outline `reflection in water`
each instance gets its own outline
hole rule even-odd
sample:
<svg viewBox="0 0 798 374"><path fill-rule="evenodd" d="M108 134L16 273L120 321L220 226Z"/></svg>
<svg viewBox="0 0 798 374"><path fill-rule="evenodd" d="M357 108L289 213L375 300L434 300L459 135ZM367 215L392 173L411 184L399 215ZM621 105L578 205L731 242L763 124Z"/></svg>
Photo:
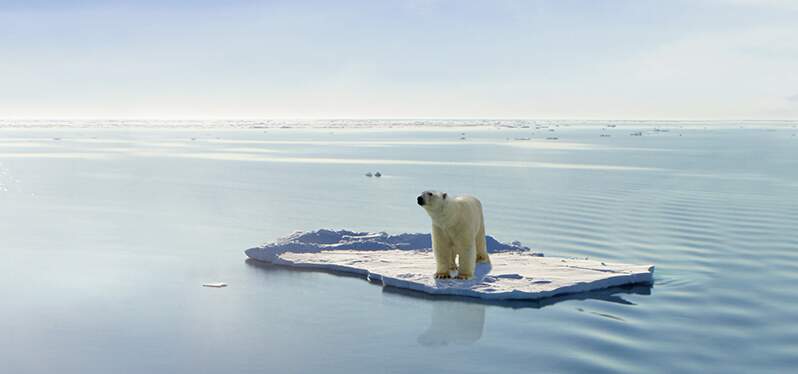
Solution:
<svg viewBox="0 0 798 374"><path fill-rule="evenodd" d="M485 310L487 305L515 308L541 308L561 302L572 300L596 300L627 305L635 305L621 296L623 295L650 295L652 287L649 283L614 287L588 292L556 296L538 300L488 300L469 297L446 295L432 295L417 291L387 286L382 287L385 294L424 299L430 301L432 309L429 327L417 337L417 341L421 346L469 345L478 341L482 336L485 323ZM299 273L320 272L346 277L362 278L362 275L321 269L306 269L282 266L246 259L245 264L268 271L283 271ZM622 318L604 313L593 313L608 318L623 321ZM579 307L580 312L585 310Z"/></svg>
<svg viewBox="0 0 798 374"><path fill-rule="evenodd" d="M432 295L417 291L398 288L390 286L386 286L382 289L384 293L401 295L409 297L419 298L439 302L450 302L455 301L474 304L487 305L492 305L516 309L525 308L541 308L565 301L574 300L597 300L627 305L635 305L635 304L623 298L622 295L651 295L652 284L637 284L613 287L594 291L562 295L550 297L538 300L496 300L482 299L471 297L447 295Z"/></svg>
<svg viewBox="0 0 798 374"><path fill-rule="evenodd" d="M533 308L537 309L565 301L574 300L597 300L626 305L636 305L621 296L623 295L650 295L653 285L644 283L612 287L600 290L555 296L537 300L498 300L482 299L471 297L448 295L433 295L414 290L385 286L380 282L371 282L383 286L382 293L430 300L436 303L449 303L453 302L482 305L493 305L515 309L526 308ZM364 275L360 274L317 268L302 268L278 265L259 261L248 258L244 260L247 265L269 271L284 271L298 273L308 273L319 272L344 277L364 279Z"/></svg>
<svg viewBox="0 0 798 374"><path fill-rule="evenodd" d="M417 339L418 343L424 346L443 346L451 344L467 345L472 344L480 339L482 335L485 321L485 305L474 303L446 301L444 302L433 302L431 320L430 326Z"/></svg>

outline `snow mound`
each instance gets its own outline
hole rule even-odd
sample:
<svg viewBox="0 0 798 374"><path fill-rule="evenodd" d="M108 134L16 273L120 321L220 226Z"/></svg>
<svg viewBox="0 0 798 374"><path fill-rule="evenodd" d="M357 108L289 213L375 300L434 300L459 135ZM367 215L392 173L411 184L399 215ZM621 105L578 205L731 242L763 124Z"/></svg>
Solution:
<svg viewBox="0 0 798 374"><path fill-rule="evenodd" d="M633 265L578 259L544 257L517 242L507 245L487 236L488 250L491 254L491 264L478 264L473 279L465 281L452 279L440 280L433 277L435 264L432 252L430 234L396 234L319 230L307 232L297 232L271 243L246 250L246 255L255 260L281 265L360 274L373 282L380 282L384 285L424 292L430 294L465 296L496 300L505 299L522 299L533 300L559 295L590 291L628 284L653 282L654 265Z"/></svg>
<svg viewBox="0 0 798 374"><path fill-rule="evenodd" d="M337 250L341 249L374 251L379 250L431 250L431 234L411 233L406 233L395 235L390 235L384 232L375 233L320 229L315 231L296 231L288 236L281 238L274 242L266 244L259 249L277 252L318 252L324 250ZM487 251L490 253L516 251L531 251L528 247L523 246L518 241L508 244L502 243L490 236L486 236Z"/></svg>

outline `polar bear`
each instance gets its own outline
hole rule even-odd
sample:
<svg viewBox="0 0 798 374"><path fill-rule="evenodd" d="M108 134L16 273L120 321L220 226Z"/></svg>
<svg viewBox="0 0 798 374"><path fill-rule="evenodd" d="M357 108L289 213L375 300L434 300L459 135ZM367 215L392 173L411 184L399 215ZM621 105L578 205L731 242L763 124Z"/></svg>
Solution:
<svg viewBox="0 0 798 374"><path fill-rule="evenodd" d="M437 266L434 276L439 279L451 277L451 271L457 270L457 279L470 279L474 274L476 263L491 263L486 249L486 242L483 213L481 203L477 198L465 195L450 198L447 193L432 191L424 191L417 199L417 203L425 209L432 221L432 247ZM458 257L458 264L455 264L455 257Z"/></svg>

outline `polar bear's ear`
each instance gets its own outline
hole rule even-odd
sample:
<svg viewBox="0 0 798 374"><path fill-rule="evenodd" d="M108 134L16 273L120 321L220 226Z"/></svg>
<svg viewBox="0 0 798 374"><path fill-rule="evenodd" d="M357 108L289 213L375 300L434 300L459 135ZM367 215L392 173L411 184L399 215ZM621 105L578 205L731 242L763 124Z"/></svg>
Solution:
<svg viewBox="0 0 798 374"><path fill-rule="evenodd" d="M447 193L443 193L442 198L445 199L446 199L447 195Z"/></svg>

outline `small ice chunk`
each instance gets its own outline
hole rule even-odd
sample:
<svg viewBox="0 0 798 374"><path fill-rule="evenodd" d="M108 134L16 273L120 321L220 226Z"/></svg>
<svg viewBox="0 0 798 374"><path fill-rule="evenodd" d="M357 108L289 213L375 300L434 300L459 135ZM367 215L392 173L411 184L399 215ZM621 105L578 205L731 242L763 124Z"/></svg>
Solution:
<svg viewBox="0 0 798 374"><path fill-rule="evenodd" d="M203 287L220 288L227 287L227 284L222 282L219 282L215 283L206 283L202 284Z"/></svg>

